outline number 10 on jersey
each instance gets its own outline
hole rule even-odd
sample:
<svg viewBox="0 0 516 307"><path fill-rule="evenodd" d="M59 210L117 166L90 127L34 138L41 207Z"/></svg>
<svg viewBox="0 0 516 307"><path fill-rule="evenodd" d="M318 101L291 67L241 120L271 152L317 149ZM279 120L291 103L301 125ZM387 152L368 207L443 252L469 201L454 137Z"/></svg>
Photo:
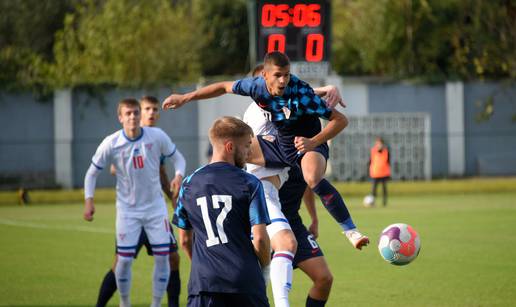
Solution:
<svg viewBox="0 0 516 307"><path fill-rule="evenodd" d="M212 195L211 200L213 209L220 209L220 204L224 204L223 205L222 209L217 218L215 222L217 230L218 238L215 234L209 214L208 202L206 197L201 197L196 199L197 204L201 210L203 222L206 230L208 239L206 240L207 248L215 245L227 243L228 241L225 231L223 227L224 220L226 219L227 215L232 208L232 199L230 195Z"/></svg>

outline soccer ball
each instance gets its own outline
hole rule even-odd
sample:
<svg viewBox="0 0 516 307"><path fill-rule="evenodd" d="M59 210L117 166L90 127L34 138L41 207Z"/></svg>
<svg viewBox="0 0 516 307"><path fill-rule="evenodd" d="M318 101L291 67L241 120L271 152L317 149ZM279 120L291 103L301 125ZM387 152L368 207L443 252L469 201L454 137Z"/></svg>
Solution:
<svg viewBox="0 0 516 307"><path fill-rule="evenodd" d="M397 223L388 226L383 230L379 240L378 249L383 259L392 264L397 265L406 265L415 259L418 255L420 251L420 239L418 233L409 225L401 223Z"/></svg>
<svg viewBox="0 0 516 307"><path fill-rule="evenodd" d="M373 206L375 201L375 197L372 195L366 195L363 200L363 205L366 207L371 207Z"/></svg>

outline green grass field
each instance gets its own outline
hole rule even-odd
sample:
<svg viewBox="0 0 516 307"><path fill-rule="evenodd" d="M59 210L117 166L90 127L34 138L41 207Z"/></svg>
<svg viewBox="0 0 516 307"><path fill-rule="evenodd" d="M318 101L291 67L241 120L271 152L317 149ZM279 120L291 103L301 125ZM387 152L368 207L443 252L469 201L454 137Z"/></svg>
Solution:
<svg viewBox="0 0 516 307"><path fill-rule="evenodd" d="M334 282L328 306L516 306L516 187L498 192L494 189L484 192L451 193L444 188L445 193L395 193L387 208L363 208L359 196L347 197L347 202L356 223L372 240L372 244L363 251L353 250L326 211L319 206L320 226L320 243L334 276ZM82 203L69 204L41 204L29 206L0 205L0 306L91 306L95 303L100 281L112 263L114 247L114 205L99 203L94 223L82 221ZM413 263L404 267L393 266L381 260L376 246L379 234L384 227L395 222L410 223L421 235L422 249L420 255ZM132 297L133 305L149 306L151 294L152 259L142 253L134 264ZM296 269L291 294L292 306L303 306L311 281ZM186 285L188 278L189 262L181 252L182 304L186 305ZM116 306L119 299L115 296L110 305Z"/></svg>

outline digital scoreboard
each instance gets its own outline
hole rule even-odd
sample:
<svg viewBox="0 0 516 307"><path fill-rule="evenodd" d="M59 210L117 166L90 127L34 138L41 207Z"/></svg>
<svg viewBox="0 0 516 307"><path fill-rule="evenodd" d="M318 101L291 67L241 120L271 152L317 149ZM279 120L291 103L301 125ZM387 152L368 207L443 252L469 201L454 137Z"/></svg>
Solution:
<svg viewBox="0 0 516 307"><path fill-rule="evenodd" d="M330 0L294 1L287 0L283 1L271 0L256 0L255 12L256 40L256 58L260 62L266 53L273 51L279 51L287 54L292 63L292 69L295 74L298 69L298 74L316 77L323 77L328 73L331 44L330 43L331 14L330 7Z"/></svg>

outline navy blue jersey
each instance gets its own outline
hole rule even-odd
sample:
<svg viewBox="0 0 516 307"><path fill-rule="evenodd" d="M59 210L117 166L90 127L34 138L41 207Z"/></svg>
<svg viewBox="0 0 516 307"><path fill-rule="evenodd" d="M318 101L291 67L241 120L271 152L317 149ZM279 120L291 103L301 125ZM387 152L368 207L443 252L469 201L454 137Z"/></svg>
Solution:
<svg viewBox="0 0 516 307"><path fill-rule="evenodd" d="M325 101L315 94L313 89L305 82L299 79L295 75L291 75L290 80L286 87L282 96L272 96L268 91L265 80L261 77L247 78L235 81L232 89L233 93L245 96L250 96L266 114L268 118L274 125L278 132L278 142L281 149L287 156L297 152L294 145L294 136L300 136L310 138L321 132L321 125L319 117L327 120L331 117L332 110L326 106ZM287 157L292 163L293 157Z"/></svg>
<svg viewBox="0 0 516 307"><path fill-rule="evenodd" d="M303 177L301 170L297 167L293 167L289 172L289 179L284 183L279 192L279 196L282 207L282 211L287 219L290 221L296 221L301 219L299 212L305 189L307 185Z"/></svg>
<svg viewBox="0 0 516 307"><path fill-rule="evenodd" d="M263 295L265 291L265 285L260 266L251 241L251 226L258 224L269 224L270 220L267 212L265 198L261 182L254 176L230 164L223 162L217 162L202 167L184 180L180 192L178 205L174 217L174 223L180 228L188 230L193 229L194 237L192 256L192 263L188 291L190 295L196 295L202 292L235 293L245 293Z"/></svg>

